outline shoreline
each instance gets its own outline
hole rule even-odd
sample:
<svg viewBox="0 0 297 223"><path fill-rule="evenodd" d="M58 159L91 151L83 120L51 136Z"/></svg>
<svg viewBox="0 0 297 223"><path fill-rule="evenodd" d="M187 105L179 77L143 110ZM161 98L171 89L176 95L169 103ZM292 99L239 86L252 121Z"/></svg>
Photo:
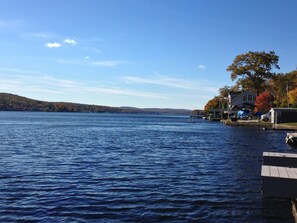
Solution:
<svg viewBox="0 0 297 223"><path fill-rule="evenodd" d="M297 131L297 125L295 126L285 123L278 124L274 124L265 122L262 122L258 120L239 120L235 122L230 120L221 120L222 123L229 126L242 127L257 127L269 130L282 130L293 131Z"/></svg>

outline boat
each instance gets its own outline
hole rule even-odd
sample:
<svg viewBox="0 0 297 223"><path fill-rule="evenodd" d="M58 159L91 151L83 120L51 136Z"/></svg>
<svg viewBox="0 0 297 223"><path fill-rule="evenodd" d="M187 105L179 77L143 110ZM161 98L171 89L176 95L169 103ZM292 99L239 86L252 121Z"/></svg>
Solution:
<svg viewBox="0 0 297 223"><path fill-rule="evenodd" d="M297 146L297 133L287 133L287 135L285 139L285 142L290 145Z"/></svg>

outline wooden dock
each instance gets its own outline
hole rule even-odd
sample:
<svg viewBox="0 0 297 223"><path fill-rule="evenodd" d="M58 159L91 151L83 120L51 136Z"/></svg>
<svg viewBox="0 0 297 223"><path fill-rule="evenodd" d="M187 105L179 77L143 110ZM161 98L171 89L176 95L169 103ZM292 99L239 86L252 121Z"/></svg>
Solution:
<svg viewBox="0 0 297 223"><path fill-rule="evenodd" d="M297 169L297 154L287 153L269 152L263 152L263 165L272 166L292 167L296 167Z"/></svg>
<svg viewBox="0 0 297 223"><path fill-rule="evenodd" d="M262 190L264 196L269 197L297 198L297 154L283 153L263 152L263 163L261 172L261 176L263 181Z"/></svg>
<svg viewBox="0 0 297 223"><path fill-rule="evenodd" d="M267 197L276 197L293 198L297 197L297 168L284 167L272 166L267 166L263 165L262 168L261 175L263 179L263 185L262 187L263 195Z"/></svg>
<svg viewBox="0 0 297 223"><path fill-rule="evenodd" d="M294 218L294 222L297 223L297 206L296 208L297 202L297 154L287 153L263 152L263 164L261 169L262 185L262 190L263 196L267 197L290 198L291 200L291 206L292 214Z"/></svg>

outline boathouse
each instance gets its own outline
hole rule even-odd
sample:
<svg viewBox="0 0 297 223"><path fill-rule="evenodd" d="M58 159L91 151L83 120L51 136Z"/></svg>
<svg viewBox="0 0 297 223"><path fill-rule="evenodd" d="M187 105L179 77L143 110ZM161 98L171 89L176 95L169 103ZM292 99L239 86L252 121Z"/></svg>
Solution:
<svg viewBox="0 0 297 223"><path fill-rule="evenodd" d="M271 123L274 124L284 123L297 122L297 108L271 108L270 113L271 111Z"/></svg>

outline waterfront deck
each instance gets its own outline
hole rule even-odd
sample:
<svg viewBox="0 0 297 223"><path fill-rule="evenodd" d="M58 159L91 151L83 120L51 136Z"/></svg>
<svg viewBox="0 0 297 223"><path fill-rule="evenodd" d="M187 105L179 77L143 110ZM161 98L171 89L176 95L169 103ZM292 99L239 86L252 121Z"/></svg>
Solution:
<svg viewBox="0 0 297 223"><path fill-rule="evenodd" d="M263 195L267 197L275 197L296 198L297 196L297 168L287 167L271 166L267 166L263 165L261 175L263 179Z"/></svg>
<svg viewBox="0 0 297 223"><path fill-rule="evenodd" d="M297 168L286 167L272 166L267 166L263 165L262 168L261 174L263 181L263 195L269 197L277 197L292 198L296 198L297 196Z"/></svg>
<svg viewBox="0 0 297 223"><path fill-rule="evenodd" d="M278 197L293 198L297 198L297 154L285 153L263 152L263 163L261 171L261 176L263 181L262 190L264 196L269 197Z"/></svg>
<svg viewBox="0 0 297 223"><path fill-rule="evenodd" d="M297 154L287 153L269 152L263 152L263 165L272 166L292 167L296 167L297 169Z"/></svg>

